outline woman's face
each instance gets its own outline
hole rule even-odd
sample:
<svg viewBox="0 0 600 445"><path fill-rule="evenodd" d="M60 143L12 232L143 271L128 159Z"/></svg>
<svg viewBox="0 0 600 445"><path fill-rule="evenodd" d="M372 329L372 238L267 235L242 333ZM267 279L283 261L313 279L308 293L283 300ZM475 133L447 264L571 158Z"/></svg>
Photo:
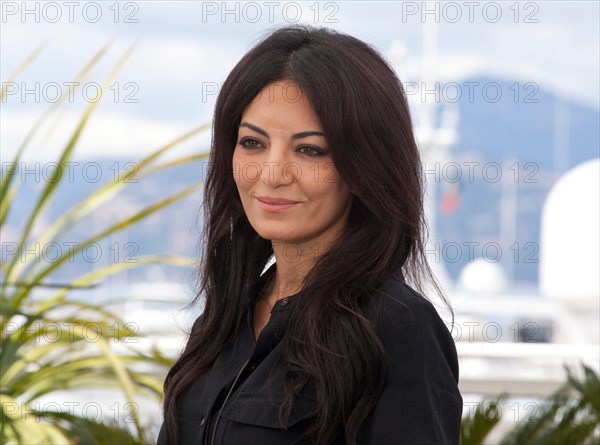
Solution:
<svg viewBox="0 0 600 445"><path fill-rule="evenodd" d="M310 104L297 85L288 81L281 81L266 86L244 111L238 131L238 136L233 156L234 177L245 212L250 223L259 235L266 239L288 243L311 243L311 247L325 247L337 237L345 225L352 198L349 187L339 175L333 163L331 154L319 122Z"/></svg>

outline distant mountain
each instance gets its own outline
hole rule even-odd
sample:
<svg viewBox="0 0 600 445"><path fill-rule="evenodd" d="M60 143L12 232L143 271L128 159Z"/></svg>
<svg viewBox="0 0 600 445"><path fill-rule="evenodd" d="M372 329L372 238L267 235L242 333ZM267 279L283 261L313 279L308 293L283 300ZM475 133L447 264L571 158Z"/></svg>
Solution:
<svg viewBox="0 0 600 445"><path fill-rule="evenodd" d="M561 99L554 94L543 90L533 83L511 81L480 77L468 79L458 84L462 86L463 95L458 103L460 115L459 131L460 137L454 151L458 153L476 150L486 159L494 160L514 158L522 162L532 161L538 163L540 168L553 169L555 134L557 118L562 112L556 108L561 106ZM599 156L600 142L600 122L598 110L567 101L568 125L567 141L569 149L569 168L588 160ZM467 81L473 84L473 103L469 101ZM496 91L501 91L501 98L496 102L491 101L496 98Z"/></svg>
<svg viewBox="0 0 600 445"><path fill-rule="evenodd" d="M502 249L498 261L516 282L536 282L538 274L540 217L544 200L557 177L565 171L583 162L600 156L600 111L576 103L565 101L533 84L480 77L459 82L463 94L456 103L459 112L458 141L451 150L453 159L461 166L463 175L456 185L450 170L438 185L439 209L451 201L450 211L438 215L438 238L447 251L446 267L451 277L458 278L461 269L476 256L482 256L492 262L497 258L495 246L497 242ZM505 204L510 205L510 194L515 193L516 214L512 223L501 222L502 192L502 179L497 180L497 165L501 166L502 177L510 180L504 192ZM457 260L453 243L457 243L463 248ZM447 86L446 98L453 98L451 86ZM556 144L564 152L555 157ZM561 165L554 166L556 158L561 161ZM469 178L469 167L475 173ZM487 253L483 251L485 245L488 249Z"/></svg>

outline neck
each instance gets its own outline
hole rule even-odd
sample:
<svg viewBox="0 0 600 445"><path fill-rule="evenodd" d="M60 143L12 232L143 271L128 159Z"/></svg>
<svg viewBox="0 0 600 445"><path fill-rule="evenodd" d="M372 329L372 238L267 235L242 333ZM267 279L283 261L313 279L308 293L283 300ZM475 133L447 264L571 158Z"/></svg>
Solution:
<svg viewBox="0 0 600 445"><path fill-rule="evenodd" d="M274 255L276 260L276 269L267 291L270 300L277 300L294 294L300 291L303 286L303 281L315 264L318 259L323 253L323 244L315 241L303 244L297 243L288 243L277 241L272 242Z"/></svg>

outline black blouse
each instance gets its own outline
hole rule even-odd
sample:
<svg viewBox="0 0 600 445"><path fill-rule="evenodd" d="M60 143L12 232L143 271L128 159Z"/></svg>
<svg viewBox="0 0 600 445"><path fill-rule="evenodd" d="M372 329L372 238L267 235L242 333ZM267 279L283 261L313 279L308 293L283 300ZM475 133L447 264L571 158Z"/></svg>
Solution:
<svg viewBox="0 0 600 445"><path fill-rule="evenodd" d="M188 388L178 401L180 445L300 445L300 437L316 414L316 391L312 380L301 389L295 400L291 414L284 429L278 420L277 413L283 398L283 378L287 369L276 361L281 355L281 340L290 312L298 302L297 294L278 300L273 307L269 321L255 341L253 318L254 300L277 266L274 262L255 284L245 289L246 307L246 320L226 344L209 371ZM390 356L388 376L381 396L359 431L358 445L416 444L458 444L463 402L458 386L459 369L456 349L452 336L431 303L407 285L395 279L391 279L379 289L391 296L381 296L383 316L377 327L380 337ZM168 445L163 425L158 436L158 445ZM345 445L344 434L340 429L340 434L330 445ZM270 374L272 380L267 388L267 379Z"/></svg>

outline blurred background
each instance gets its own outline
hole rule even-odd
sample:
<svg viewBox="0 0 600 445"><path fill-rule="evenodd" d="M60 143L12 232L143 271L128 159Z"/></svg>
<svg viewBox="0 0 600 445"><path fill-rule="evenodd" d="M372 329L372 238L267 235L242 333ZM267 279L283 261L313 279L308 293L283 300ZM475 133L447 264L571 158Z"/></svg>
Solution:
<svg viewBox="0 0 600 445"><path fill-rule="evenodd" d="M0 27L2 96L0 107L2 280L2 436L5 443L25 443L23 437L59 444L75 436L84 443L100 443L100 436L125 443L153 443L160 424L160 384L202 307L183 308L194 296L196 262L200 255L202 182L207 169L212 111L222 83L235 64L269 29L298 22L344 31L374 46L394 67L405 87L427 179L428 255L454 310L455 321L439 299L430 296L455 338L460 361L460 386L464 398L462 443L522 443L534 436L539 443L598 443L600 406L599 364L600 238L600 130L599 3L587 1L483 2L208 2L193 1L37 2L3 2ZM102 435L93 432L99 423L105 426Z"/></svg>

